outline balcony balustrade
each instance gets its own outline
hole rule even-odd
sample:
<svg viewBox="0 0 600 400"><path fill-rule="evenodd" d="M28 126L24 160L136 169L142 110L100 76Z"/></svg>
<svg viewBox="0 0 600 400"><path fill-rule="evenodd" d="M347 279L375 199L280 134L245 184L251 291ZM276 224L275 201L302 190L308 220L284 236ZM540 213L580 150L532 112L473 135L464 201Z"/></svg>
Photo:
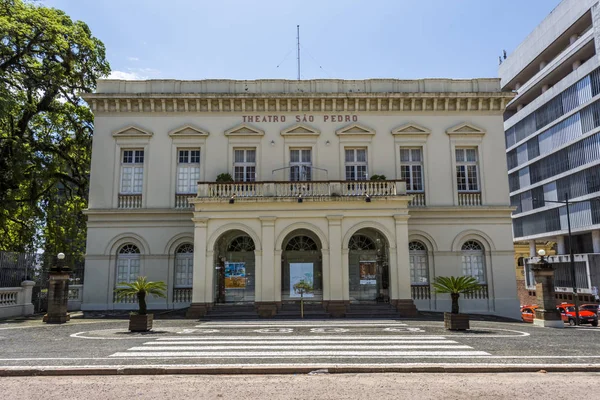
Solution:
<svg viewBox="0 0 600 400"><path fill-rule="evenodd" d="M291 198L298 197L308 198L329 197L354 197L401 196L406 194L406 183L401 180L392 180L388 181L312 181L290 182L229 182L225 183L203 182L198 183L198 198L230 198L234 196L238 198L277 197L287 197Z"/></svg>
<svg viewBox="0 0 600 400"><path fill-rule="evenodd" d="M118 208L123 209L133 209L142 208L142 194L118 194Z"/></svg>
<svg viewBox="0 0 600 400"><path fill-rule="evenodd" d="M480 192L459 192L458 195L458 200L459 206L478 206L482 205L482 201L481 194Z"/></svg>

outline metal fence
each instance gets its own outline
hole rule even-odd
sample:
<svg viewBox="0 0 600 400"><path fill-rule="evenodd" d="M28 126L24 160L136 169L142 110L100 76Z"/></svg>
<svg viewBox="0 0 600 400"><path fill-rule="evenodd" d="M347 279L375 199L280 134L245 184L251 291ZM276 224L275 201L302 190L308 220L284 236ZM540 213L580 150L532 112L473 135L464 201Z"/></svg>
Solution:
<svg viewBox="0 0 600 400"><path fill-rule="evenodd" d="M21 282L25 280L32 280L36 282L33 288L32 299L36 313L46 311L47 305L48 273L52 266L68 267L70 270L70 283L80 285L84 284L84 267L85 259L84 255L76 254L66 255L63 260L59 260L55 254L51 254L4 252L0 252L0 287L20 287Z"/></svg>

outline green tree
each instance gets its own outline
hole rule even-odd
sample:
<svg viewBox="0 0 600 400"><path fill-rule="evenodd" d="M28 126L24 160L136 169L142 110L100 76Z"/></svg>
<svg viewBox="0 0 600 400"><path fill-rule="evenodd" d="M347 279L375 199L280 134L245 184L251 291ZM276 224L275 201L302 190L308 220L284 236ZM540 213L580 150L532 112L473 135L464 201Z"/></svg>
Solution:
<svg viewBox="0 0 600 400"><path fill-rule="evenodd" d="M19 0L0 0L0 205L0 250L31 251L43 246L47 251L79 252L85 248L85 220L81 212L87 205L93 115L78 94L94 91L98 78L108 75L110 69L105 57L105 48L101 41L94 37L86 24L80 21L73 21L62 11Z"/></svg>
<svg viewBox="0 0 600 400"><path fill-rule="evenodd" d="M115 292L119 301L129 296L136 296L138 300L139 310L138 315L147 315L146 295L151 295L162 298L166 297L165 292L167 288L165 283L161 281L151 282L153 281L147 281L147 277L138 277L136 281L130 283L124 282L117 284L122 287L115 289Z"/></svg>
<svg viewBox="0 0 600 400"><path fill-rule="evenodd" d="M432 285L436 293L450 294L452 303L451 308L451 314L459 314L459 302L458 302L460 294L469 294L480 290L481 286L475 278L471 276L462 276L457 278L453 276L445 277L439 276L441 277L436 277L434 282Z"/></svg>

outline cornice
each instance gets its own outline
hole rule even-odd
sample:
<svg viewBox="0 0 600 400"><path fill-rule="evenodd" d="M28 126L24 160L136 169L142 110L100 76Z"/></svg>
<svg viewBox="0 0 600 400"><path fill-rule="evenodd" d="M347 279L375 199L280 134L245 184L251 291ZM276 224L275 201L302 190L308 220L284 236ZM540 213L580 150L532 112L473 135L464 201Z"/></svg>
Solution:
<svg viewBox="0 0 600 400"><path fill-rule="evenodd" d="M514 97L513 93L505 92L449 93L416 92L412 93L290 93L233 94L145 93L141 94L103 93L87 94L83 96L94 113L237 113L274 113L307 112L332 113L383 112L473 112L502 113L510 100Z"/></svg>

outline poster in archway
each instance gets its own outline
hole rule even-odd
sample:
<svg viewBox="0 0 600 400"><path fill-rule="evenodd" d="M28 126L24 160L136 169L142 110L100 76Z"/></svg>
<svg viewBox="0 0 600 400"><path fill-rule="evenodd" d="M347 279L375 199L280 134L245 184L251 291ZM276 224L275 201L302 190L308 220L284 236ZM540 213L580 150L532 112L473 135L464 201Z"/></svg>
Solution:
<svg viewBox="0 0 600 400"><path fill-rule="evenodd" d="M225 262L225 288L246 288L246 270L244 262Z"/></svg>
<svg viewBox="0 0 600 400"><path fill-rule="evenodd" d="M314 267L313 263L290 263L290 297L296 298L300 298L303 290L303 297L314 297Z"/></svg>
<svg viewBox="0 0 600 400"><path fill-rule="evenodd" d="M359 267L360 285L374 285L377 283L376 278L376 265L375 261L359 261Z"/></svg>

